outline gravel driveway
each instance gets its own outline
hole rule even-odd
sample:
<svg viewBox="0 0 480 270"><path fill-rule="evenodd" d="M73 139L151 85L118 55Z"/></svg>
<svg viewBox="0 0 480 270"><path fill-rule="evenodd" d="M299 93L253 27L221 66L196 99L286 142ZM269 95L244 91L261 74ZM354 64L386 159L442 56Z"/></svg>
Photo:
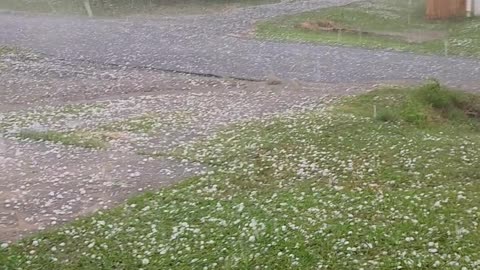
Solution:
<svg viewBox="0 0 480 270"><path fill-rule="evenodd" d="M275 16L354 2L350 0L329 0L299 1L282 1L281 3L237 9L227 13L147 19L136 17L120 19L97 19L6 14L0 14L0 44L17 45L50 55L67 59L85 59L99 63L110 63L125 66L138 66L206 74L254 79L264 79L272 74L283 79L295 79L312 82L360 82L386 80L419 80L434 77L452 86L479 87L480 61L466 58L450 58L435 56L422 56L413 54L350 48L261 41L248 38L247 33L252 29L254 22Z"/></svg>

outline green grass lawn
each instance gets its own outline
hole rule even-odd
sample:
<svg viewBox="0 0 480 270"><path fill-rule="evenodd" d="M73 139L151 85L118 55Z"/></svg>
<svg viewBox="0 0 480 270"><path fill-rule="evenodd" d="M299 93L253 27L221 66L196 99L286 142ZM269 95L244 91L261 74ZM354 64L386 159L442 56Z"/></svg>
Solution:
<svg viewBox="0 0 480 270"><path fill-rule="evenodd" d="M342 45L358 47L404 51L433 54L480 57L480 19L458 19L447 21L425 21L425 0L412 0L412 5L406 0L375 0L351 4L346 6L329 8L290 16L279 17L269 21L262 22L257 25L256 33L259 38L292 41L300 41L315 42L333 45ZM395 36L387 36L375 34L341 33L334 32L306 30L298 27L303 22L318 22L321 21L331 21L344 28L365 32L385 32L405 34L410 33L423 37L429 33L444 33L435 40L429 40L421 42L414 42Z"/></svg>
<svg viewBox="0 0 480 270"><path fill-rule="evenodd" d="M173 155L210 164L210 172L169 188L135 198L115 209L89 217L52 231L38 234L14 244L0 248L0 265L5 269L331 269L477 269L480 265L480 207L480 130L479 125L480 97L446 90L433 83L415 89L393 88L381 89L355 97L346 98L326 109L239 124L223 131L209 139L177 150Z"/></svg>

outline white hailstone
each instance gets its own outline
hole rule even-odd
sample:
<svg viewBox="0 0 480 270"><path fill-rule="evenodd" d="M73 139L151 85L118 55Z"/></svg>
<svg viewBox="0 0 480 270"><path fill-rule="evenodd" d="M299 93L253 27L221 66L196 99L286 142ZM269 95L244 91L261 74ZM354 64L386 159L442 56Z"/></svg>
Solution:
<svg viewBox="0 0 480 270"><path fill-rule="evenodd" d="M142 174L141 173L137 171L132 173L129 175L132 177L138 177Z"/></svg>
<svg viewBox="0 0 480 270"><path fill-rule="evenodd" d="M40 243L36 240L35 239L32 243L32 246L38 246L39 244Z"/></svg>
<svg viewBox="0 0 480 270"><path fill-rule="evenodd" d="M237 210L238 212L242 212L243 211L245 207L243 203L239 203L241 204L237 205Z"/></svg>
<svg viewBox="0 0 480 270"><path fill-rule="evenodd" d="M149 259L145 258L143 259L142 260L142 264L145 265L149 264L150 260L149 262Z"/></svg>
<svg viewBox="0 0 480 270"><path fill-rule="evenodd" d="M334 188L333 186L334 190L339 191L343 190L345 188L342 186L334 186Z"/></svg>
<svg viewBox="0 0 480 270"><path fill-rule="evenodd" d="M404 239L408 242L410 242L414 241L414 238L412 237L407 237Z"/></svg>
<svg viewBox="0 0 480 270"><path fill-rule="evenodd" d="M251 228L256 228L257 226L257 221L254 219L252 219L249 225Z"/></svg>
<svg viewBox="0 0 480 270"><path fill-rule="evenodd" d="M2 243L0 246L0 248L4 249L8 248L9 244L7 243Z"/></svg>
<svg viewBox="0 0 480 270"><path fill-rule="evenodd" d="M253 235L249 237L249 242L255 242L255 235L254 237Z"/></svg>

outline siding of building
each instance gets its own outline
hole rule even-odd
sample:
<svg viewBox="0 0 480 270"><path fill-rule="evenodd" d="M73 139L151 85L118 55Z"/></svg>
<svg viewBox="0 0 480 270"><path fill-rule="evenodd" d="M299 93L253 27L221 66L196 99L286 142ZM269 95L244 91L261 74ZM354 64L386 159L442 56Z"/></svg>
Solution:
<svg viewBox="0 0 480 270"><path fill-rule="evenodd" d="M427 8L426 15L428 19L446 19L454 17L465 16L466 12L466 4L467 4L466 0L427 0ZM478 2L480 1L474 0Z"/></svg>

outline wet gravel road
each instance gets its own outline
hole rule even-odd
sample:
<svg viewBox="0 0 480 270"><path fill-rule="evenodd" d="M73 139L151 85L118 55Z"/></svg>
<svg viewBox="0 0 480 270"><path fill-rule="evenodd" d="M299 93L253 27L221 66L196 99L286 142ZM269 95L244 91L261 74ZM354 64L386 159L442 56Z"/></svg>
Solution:
<svg viewBox="0 0 480 270"><path fill-rule="evenodd" d="M119 19L91 19L79 17L53 17L2 13L0 17L0 44L16 45L64 59L83 59L96 62L132 66L139 66L196 73L214 74L219 76L255 79L264 79L271 75L284 79L295 79L311 82L346 83L388 80L419 80L434 77L452 86L461 86L472 89L480 86L480 61L473 59L417 55L413 54L297 43L282 43L255 40L247 35L256 21L276 16L336 5L342 5L355 2L351 0L341 0L331 1L317 0L315 1L283 1L282 3L237 9L227 13L149 19L134 17Z"/></svg>

